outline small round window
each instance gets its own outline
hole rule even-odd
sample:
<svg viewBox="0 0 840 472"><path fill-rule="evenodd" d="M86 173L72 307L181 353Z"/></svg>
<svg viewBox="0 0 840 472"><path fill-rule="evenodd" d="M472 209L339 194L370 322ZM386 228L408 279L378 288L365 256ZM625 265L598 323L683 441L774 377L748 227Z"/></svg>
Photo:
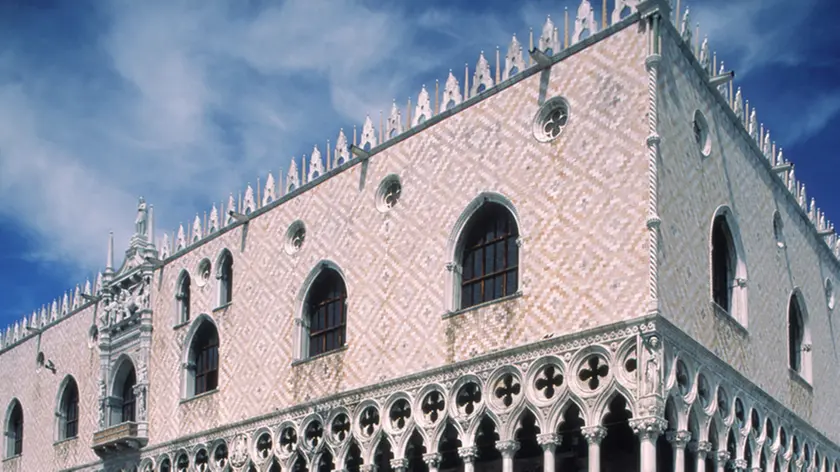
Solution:
<svg viewBox="0 0 840 472"><path fill-rule="evenodd" d="M199 287L205 286L208 282L210 278L211 268L211 263L209 259L205 258L199 263L198 270L198 278L197 283Z"/></svg>
<svg viewBox="0 0 840 472"><path fill-rule="evenodd" d="M534 120L533 127L533 132L536 139L541 142L548 142L553 140L560 136L568 121L569 117L569 106L565 99L560 97L556 97L549 100L541 107Z"/></svg>
<svg viewBox="0 0 840 472"><path fill-rule="evenodd" d="M396 175L392 174L383 179L377 190L376 197L376 206L379 211L386 212L396 206L400 199L401 195L401 183L399 177Z"/></svg>
<svg viewBox="0 0 840 472"><path fill-rule="evenodd" d="M704 115L698 110L694 113L693 125L693 134L695 142L699 148L703 156L708 156L711 151L711 141L708 124Z"/></svg>
<svg viewBox="0 0 840 472"><path fill-rule="evenodd" d="M294 254L300 250L304 243L306 235L306 230L302 221L298 220L291 224L285 235L285 249L288 254Z"/></svg>

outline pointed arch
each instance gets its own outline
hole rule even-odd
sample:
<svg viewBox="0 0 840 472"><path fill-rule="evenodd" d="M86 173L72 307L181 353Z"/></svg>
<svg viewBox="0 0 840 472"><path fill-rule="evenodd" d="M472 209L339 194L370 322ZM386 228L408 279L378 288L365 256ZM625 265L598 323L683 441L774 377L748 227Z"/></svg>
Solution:
<svg viewBox="0 0 840 472"><path fill-rule="evenodd" d="M338 350L347 344L347 307L348 291L345 275L338 265L328 260L321 260L310 272L304 280L297 297L297 317L295 322L298 327L295 342L298 359L303 359Z"/></svg>
<svg viewBox="0 0 840 472"><path fill-rule="evenodd" d="M520 238L521 224L515 207L507 197L495 192L483 192L470 202L456 221L447 244L447 253L450 261L447 265L448 280L447 285L451 288L447 290L446 309L452 312L514 294L519 290L519 280L521 255L520 246Z"/></svg>
<svg viewBox="0 0 840 472"><path fill-rule="evenodd" d="M233 266L234 262L232 254L226 247L220 251L216 264L216 277L218 281L218 306L221 307L233 302Z"/></svg>
<svg viewBox="0 0 840 472"><path fill-rule="evenodd" d="M137 381L135 366L134 362L130 356L123 354L115 361L111 383L110 420L110 425L115 425L127 422L134 422L136 419L136 403L135 388Z"/></svg>
<svg viewBox="0 0 840 472"><path fill-rule="evenodd" d="M213 318L206 314L200 314L192 323L185 338L182 360L182 386L183 398L189 398L218 389L220 355L219 355L220 339L217 326Z"/></svg>
<svg viewBox="0 0 840 472"><path fill-rule="evenodd" d="M739 322L743 326L747 327L747 267L744 250L737 221L729 206L722 205L716 210L712 219L710 231L710 283L712 300L719 308Z"/></svg>
<svg viewBox="0 0 840 472"><path fill-rule="evenodd" d="M190 320L191 298L191 279L189 273L186 269L182 269L177 280L175 297L177 318L176 320L176 324L180 324L188 322Z"/></svg>
<svg viewBox="0 0 840 472"><path fill-rule="evenodd" d="M57 392L55 416L56 418L56 440L60 441L74 438L78 436L79 414L79 392L77 383L72 375L67 374L60 384Z"/></svg>
<svg viewBox="0 0 840 472"><path fill-rule="evenodd" d="M23 451L24 418L24 414L22 406L20 402L17 398L13 398L7 407L4 425L5 451L5 457L9 458L21 455Z"/></svg>
<svg viewBox="0 0 840 472"><path fill-rule="evenodd" d="M807 381L811 382L811 334L808 313L804 298L799 288L795 288L789 297L787 308L788 336L788 349L789 367Z"/></svg>

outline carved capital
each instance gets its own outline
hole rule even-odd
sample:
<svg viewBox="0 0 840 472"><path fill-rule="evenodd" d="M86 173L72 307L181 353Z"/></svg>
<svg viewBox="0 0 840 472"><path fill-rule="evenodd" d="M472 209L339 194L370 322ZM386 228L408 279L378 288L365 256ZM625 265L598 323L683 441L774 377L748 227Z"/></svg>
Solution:
<svg viewBox="0 0 840 472"><path fill-rule="evenodd" d="M514 440L508 440L506 441L498 441L495 445L497 450L499 450L504 457L512 457L519 450L520 446L518 441Z"/></svg>
<svg viewBox="0 0 840 472"><path fill-rule="evenodd" d="M650 146L659 145L661 140L660 136L656 134L652 134L647 137L647 142L648 146Z"/></svg>
<svg viewBox="0 0 840 472"><path fill-rule="evenodd" d="M747 468L748 462L744 459L735 459L734 463L737 469L743 470Z"/></svg>
<svg viewBox="0 0 840 472"><path fill-rule="evenodd" d="M409 460L405 458L401 458L399 459L394 459L390 460L390 464L392 468L396 471L404 471L408 468L409 464Z"/></svg>
<svg viewBox="0 0 840 472"><path fill-rule="evenodd" d="M666 433L666 439L672 444L674 448L684 449L688 443L691 439L691 435L690 431L686 431L671 431Z"/></svg>
<svg viewBox="0 0 840 472"><path fill-rule="evenodd" d="M654 440L663 433L667 426L667 422L664 418L653 416L629 420L629 426L633 429L634 433L638 435L641 440Z"/></svg>
<svg viewBox="0 0 840 472"><path fill-rule="evenodd" d="M693 451L705 458L710 451L712 447L712 443L708 441L699 441L694 443L693 443L692 447Z"/></svg>
<svg viewBox="0 0 840 472"><path fill-rule="evenodd" d="M376 466L372 464L364 464L360 466L360 472L375 472L376 468Z"/></svg>
<svg viewBox="0 0 840 472"><path fill-rule="evenodd" d="M725 451L716 451L713 456L718 464L720 464L724 463L728 460L730 456L729 452Z"/></svg>
<svg viewBox="0 0 840 472"><path fill-rule="evenodd" d="M548 450L553 452L556 447L562 443L562 438L560 435L552 433L546 433L537 435L537 441L544 451Z"/></svg>
<svg viewBox="0 0 840 472"><path fill-rule="evenodd" d="M458 454L461 459L466 463L473 463L478 454L478 448L473 446L474 447L463 447L458 449Z"/></svg>
<svg viewBox="0 0 840 472"><path fill-rule="evenodd" d="M651 69L655 67L658 67L660 63L662 58L661 55L657 54L652 54L648 56L647 56L645 60L645 64L648 69Z"/></svg>
<svg viewBox="0 0 840 472"><path fill-rule="evenodd" d="M425 463L430 467L438 467L440 463L442 457L440 453L427 453L422 456Z"/></svg>
<svg viewBox="0 0 840 472"><path fill-rule="evenodd" d="M606 435L607 431L605 427L599 425L597 426L592 426L584 427L580 430L582 435L586 440L588 444L593 445L591 444L599 445Z"/></svg>
<svg viewBox="0 0 840 472"><path fill-rule="evenodd" d="M752 472L761 472L764 470L760 468L762 467L753 467L749 469Z"/></svg>

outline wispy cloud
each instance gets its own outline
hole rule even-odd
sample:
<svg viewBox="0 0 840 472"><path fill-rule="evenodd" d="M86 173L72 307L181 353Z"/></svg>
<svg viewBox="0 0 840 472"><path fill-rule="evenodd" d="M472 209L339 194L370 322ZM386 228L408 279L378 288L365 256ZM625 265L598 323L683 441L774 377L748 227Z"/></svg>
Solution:
<svg viewBox="0 0 840 472"><path fill-rule="evenodd" d="M821 132L828 124L832 119L840 113L840 91L817 97L808 107L801 112L798 119L790 122L788 128L785 132L786 139L790 144L794 144L805 141Z"/></svg>

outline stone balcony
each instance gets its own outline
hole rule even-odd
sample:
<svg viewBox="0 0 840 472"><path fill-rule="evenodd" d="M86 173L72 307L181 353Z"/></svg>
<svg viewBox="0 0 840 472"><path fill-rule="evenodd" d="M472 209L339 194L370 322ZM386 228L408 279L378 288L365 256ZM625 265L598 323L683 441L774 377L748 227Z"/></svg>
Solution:
<svg viewBox="0 0 840 472"><path fill-rule="evenodd" d="M138 450L147 444L148 440L147 427L147 423L124 422L119 424L94 433L92 447L95 453L101 457L131 450Z"/></svg>

